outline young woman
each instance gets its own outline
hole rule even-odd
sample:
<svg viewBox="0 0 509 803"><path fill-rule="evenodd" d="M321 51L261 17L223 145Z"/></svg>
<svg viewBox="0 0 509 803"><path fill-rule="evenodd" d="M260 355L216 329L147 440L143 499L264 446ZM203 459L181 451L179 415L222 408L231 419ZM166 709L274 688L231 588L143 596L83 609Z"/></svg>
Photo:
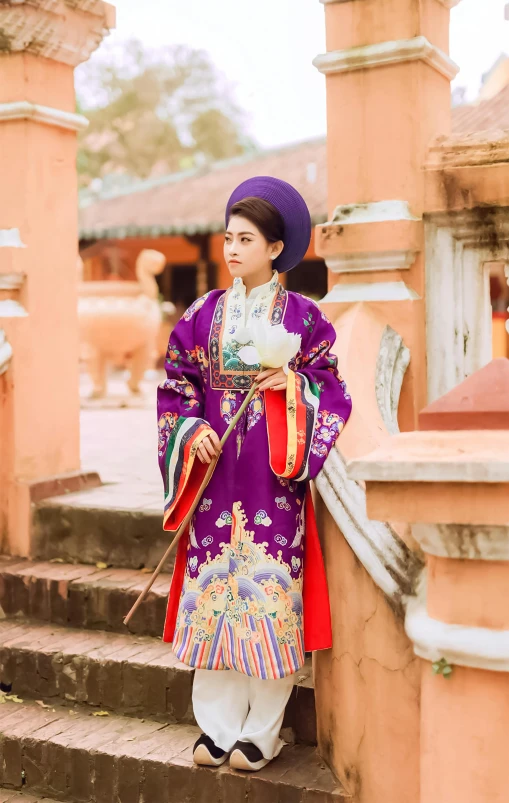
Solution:
<svg viewBox="0 0 509 803"><path fill-rule="evenodd" d="M195 669L193 701L195 717L203 733L194 748L194 762L217 767L229 758L234 768L257 771L278 754L283 745L279 737L285 707L307 651L331 647L330 611L324 571L309 489L351 412L351 403L331 350L336 331L314 302L296 293L286 291L278 281L278 274L293 268L304 258L311 236L310 214L300 194L287 183L269 176L246 180L234 192L227 205L224 255L234 284L226 291L214 290L199 299L186 311L170 337L166 362L167 378L158 389L159 457L165 485L164 529L175 529L188 511L210 461L220 454L220 440L254 381L260 386L224 446L209 484L201 498L186 535L179 543L163 636L180 660ZM286 367L266 370L244 363L238 354L249 341L253 324L262 320L302 336L300 350Z"/></svg>

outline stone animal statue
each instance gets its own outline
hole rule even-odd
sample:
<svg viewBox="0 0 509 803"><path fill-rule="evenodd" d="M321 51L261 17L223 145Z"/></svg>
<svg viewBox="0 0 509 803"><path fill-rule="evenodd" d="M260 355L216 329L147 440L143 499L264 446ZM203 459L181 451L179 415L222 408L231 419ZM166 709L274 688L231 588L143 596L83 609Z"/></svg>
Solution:
<svg viewBox="0 0 509 803"><path fill-rule="evenodd" d="M153 366L157 348L157 339L162 317L161 308L158 298L158 286L154 277L163 271L166 260L163 254L155 250L145 249L140 252L136 262L136 281L80 281L78 287L78 312L81 352L85 357L88 371L93 383L92 399L104 397L107 391L107 368L109 364L118 365L126 362L131 370L127 388L133 393L139 393L141 380L146 370ZM82 271L82 264L80 259L77 270Z"/></svg>

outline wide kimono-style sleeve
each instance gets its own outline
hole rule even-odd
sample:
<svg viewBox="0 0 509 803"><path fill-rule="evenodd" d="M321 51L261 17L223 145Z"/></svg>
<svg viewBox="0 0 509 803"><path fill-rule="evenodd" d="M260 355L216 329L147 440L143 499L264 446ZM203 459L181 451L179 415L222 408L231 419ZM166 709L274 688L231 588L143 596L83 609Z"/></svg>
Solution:
<svg viewBox="0 0 509 803"><path fill-rule="evenodd" d="M336 338L334 327L320 312L313 329L303 341L301 351L290 364L286 392L269 392L265 393L270 447L270 460L272 469L278 476L299 481L314 479L319 472L351 413L352 403L344 382L338 372L338 360L331 350Z"/></svg>
<svg viewBox="0 0 509 803"><path fill-rule="evenodd" d="M176 326L170 337L165 364L166 378L159 386L157 392L158 434L158 452L159 464L164 483L164 513L163 526L165 530L175 530L187 513L208 467L197 458L197 447L212 430L202 416L204 409L204 386L206 374L207 360L204 347L196 344L195 325L197 314L190 308Z"/></svg>

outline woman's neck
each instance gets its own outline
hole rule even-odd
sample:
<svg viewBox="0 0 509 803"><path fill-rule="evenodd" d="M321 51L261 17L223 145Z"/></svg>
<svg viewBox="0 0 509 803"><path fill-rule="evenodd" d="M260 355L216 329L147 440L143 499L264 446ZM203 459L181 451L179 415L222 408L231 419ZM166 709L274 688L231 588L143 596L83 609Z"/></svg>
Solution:
<svg viewBox="0 0 509 803"><path fill-rule="evenodd" d="M246 288L246 296L255 288L268 282L272 279L272 268L268 268L270 270L264 269L259 272L243 277L243 282Z"/></svg>

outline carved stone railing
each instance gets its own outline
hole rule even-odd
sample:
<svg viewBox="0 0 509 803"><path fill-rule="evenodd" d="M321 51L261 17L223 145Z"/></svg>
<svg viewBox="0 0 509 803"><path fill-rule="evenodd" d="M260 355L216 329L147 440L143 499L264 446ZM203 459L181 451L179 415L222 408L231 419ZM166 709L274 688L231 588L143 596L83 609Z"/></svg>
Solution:
<svg viewBox="0 0 509 803"><path fill-rule="evenodd" d="M314 484L332 518L347 542L378 588L382 590L392 607L401 608L405 598L413 593L416 580L422 568L422 560L420 552L411 548L398 531L398 527L386 522L369 520L366 506L366 494L364 484L348 477L347 462L353 456L347 447L348 454L342 454L342 437L332 451ZM397 332L389 326L380 327L378 347L363 355L364 396L371 396L376 402L376 409L379 419L365 414L361 421L356 421L355 414L348 426L359 430L372 427L372 443L382 442L388 437L398 433L398 407L403 380L410 361L410 352ZM366 317L366 325L372 314L366 307L359 313ZM352 345L356 348L356 337L351 338ZM355 439L355 433L350 432L350 441ZM354 392L353 401L355 411L356 401ZM356 327L363 326L360 320Z"/></svg>
<svg viewBox="0 0 509 803"><path fill-rule="evenodd" d="M404 542L389 523L370 521L367 514L365 490L361 484L348 478L345 458L341 454L340 447L332 451L316 481L316 486L330 514L359 560L376 584L393 603L399 604L404 596L412 593L414 577L421 567L421 561ZM383 331L375 368L375 395L380 414L389 434L396 434L399 430L397 419L397 408L404 375L410 361L410 352L404 345L401 337L388 325Z"/></svg>

